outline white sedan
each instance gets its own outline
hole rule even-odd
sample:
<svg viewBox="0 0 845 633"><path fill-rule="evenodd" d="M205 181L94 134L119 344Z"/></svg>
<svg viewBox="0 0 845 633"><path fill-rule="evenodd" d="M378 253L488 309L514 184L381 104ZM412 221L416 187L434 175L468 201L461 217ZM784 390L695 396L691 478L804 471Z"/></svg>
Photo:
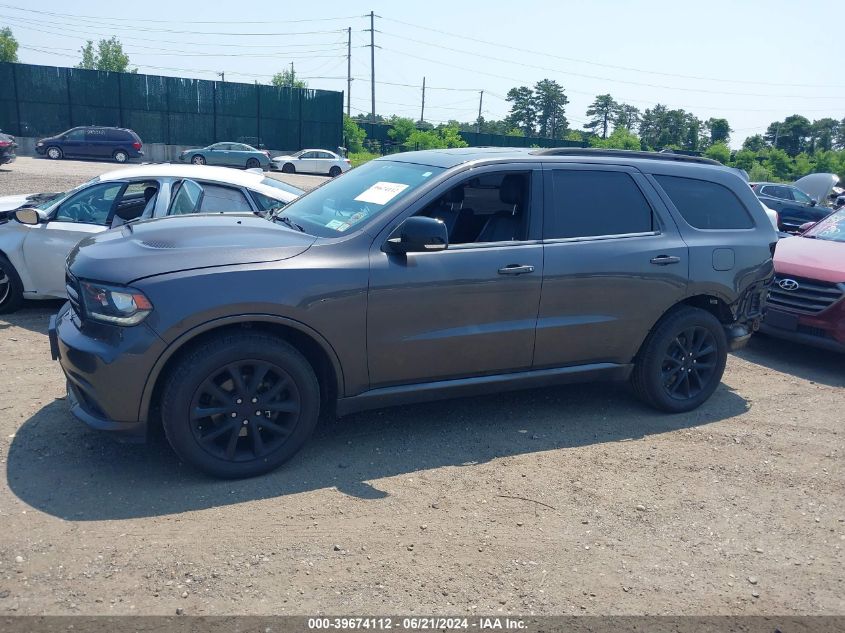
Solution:
<svg viewBox="0 0 845 633"><path fill-rule="evenodd" d="M292 154L278 156L271 159L271 168L287 173L293 173L297 172L306 173L325 174L334 177L351 169L351 162L335 153L327 150L315 149L305 149Z"/></svg>
<svg viewBox="0 0 845 633"><path fill-rule="evenodd" d="M302 194L301 190L263 175L260 171L243 171L221 167L186 165L151 164L117 170L102 175L67 192L59 193L0 197L0 313L12 312L19 307L23 299L65 298L65 260L75 245L84 238L136 220L155 219L190 213L234 213L267 215L279 209Z"/></svg>

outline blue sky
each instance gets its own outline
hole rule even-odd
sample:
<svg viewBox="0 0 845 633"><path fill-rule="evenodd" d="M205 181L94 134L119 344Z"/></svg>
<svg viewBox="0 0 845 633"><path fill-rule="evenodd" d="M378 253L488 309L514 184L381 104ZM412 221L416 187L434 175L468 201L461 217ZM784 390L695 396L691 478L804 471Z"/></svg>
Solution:
<svg viewBox="0 0 845 633"><path fill-rule="evenodd" d="M563 85L570 100L566 111L572 127L579 128L587 119L585 111L596 94L608 93L641 109L660 103L689 110L701 118L726 117L731 124L735 148L748 135L763 132L768 123L797 112L810 118L845 117L845 79L841 74L841 36L824 25L837 23L841 5L832 1L723 1L693 2L598 0L586 2L523 0L516 2L465 1L389 2L382 1L258 2L210 2L147 0L143 3L49 0L34 2L0 0L0 26L10 26L21 44L19 56L22 62L53 65L75 65L83 41L116 35L140 72L212 79L224 71L227 81L267 82L272 74L294 62L297 74L307 78L310 88L346 89L346 27L352 27L352 114L370 109L368 21L363 16L372 9L376 14L376 92L378 113L420 117L420 85L426 76L426 120L475 120L480 90L484 89L483 116L497 119L507 115L506 93L512 86L530 85L547 76Z"/></svg>

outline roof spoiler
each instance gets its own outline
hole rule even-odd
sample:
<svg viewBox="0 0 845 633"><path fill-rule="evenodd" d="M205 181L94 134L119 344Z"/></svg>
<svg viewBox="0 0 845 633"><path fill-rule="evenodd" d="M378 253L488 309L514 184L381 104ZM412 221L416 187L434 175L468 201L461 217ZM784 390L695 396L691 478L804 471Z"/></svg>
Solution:
<svg viewBox="0 0 845 633"><path fill-rule="evenodd" d="M664 152L654 152L618 149L584 148L563 147L559 148L540 149L532 153L536 155L549 156L579 156L629 158L657 160L694 163L720 166L724 166L719 162L709 158Z"/></svg>

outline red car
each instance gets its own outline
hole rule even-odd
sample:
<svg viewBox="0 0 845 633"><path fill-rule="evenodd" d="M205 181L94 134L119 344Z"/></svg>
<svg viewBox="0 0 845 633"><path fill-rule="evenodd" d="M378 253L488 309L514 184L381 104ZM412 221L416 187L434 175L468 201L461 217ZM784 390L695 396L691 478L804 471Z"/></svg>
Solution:
<svg viewBox="0 0 845 633"><path fill-rule="evenodd" d="M768 310L761 328L765 333L822 348L845 353L845 209L836 212L808 228L802 234L780 240L777 245L774 260L776 275L768 296Z"/></svg>

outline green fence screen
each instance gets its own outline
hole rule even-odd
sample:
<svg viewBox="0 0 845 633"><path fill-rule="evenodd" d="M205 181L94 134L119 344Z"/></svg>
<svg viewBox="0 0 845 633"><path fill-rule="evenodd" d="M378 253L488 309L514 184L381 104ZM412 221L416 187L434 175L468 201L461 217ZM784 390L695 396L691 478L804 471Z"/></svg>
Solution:
<svg viewBox="0 0 845 633"><path fill-rule="evenodd" d="M17 136L38 137L54 135L78 125L99 125L131 128L147 143L202 146L219 141L236 141L241 138L258 139L268 148L279 150L294 150L308 147L334 149L342 143L343 92L287 88L250 84L21 64L0 63L0 129Z"/></svg>

